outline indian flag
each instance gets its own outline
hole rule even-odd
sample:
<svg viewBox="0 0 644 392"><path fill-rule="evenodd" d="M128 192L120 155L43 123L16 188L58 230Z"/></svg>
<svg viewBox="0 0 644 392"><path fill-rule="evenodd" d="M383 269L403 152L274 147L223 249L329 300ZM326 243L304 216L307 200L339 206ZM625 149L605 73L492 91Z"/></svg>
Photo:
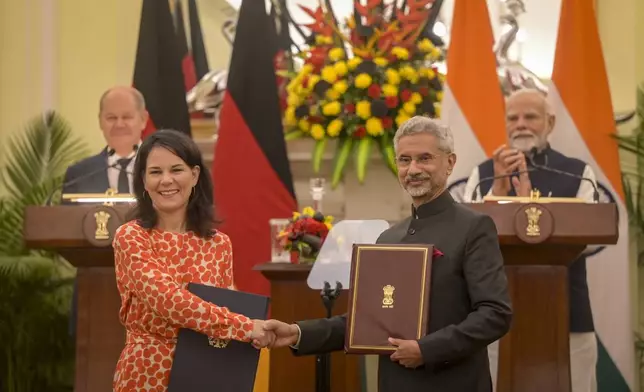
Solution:
<svg viewBox="0 0 644 392"><path fill-rule="evenodd" d="M486 1L456 0L454 6L450 43L447 58L447 75L441 112L441 121L449 125L453 132L455 148L458 159L451 177L454 181L451 185L463 188L473 168L490 157L495 149L505 142L504 107L504 100L496 73L496 61L493 50L494 40ZM459 193L450 189L454 195Z"/></svg>
<svg viewBox="0 0 644 392"><path fill-rule="evenodd" d="M552 133L551 143L554 148L569 156L576 157L585 161L593 168L605 199L614 200L619 207L619 240L617 245L609 246L587 259L588 281L594 319L599 346L599 361L597 369L598 392L617 392L634 390L634 349L631 315L629 275L629 236L617 145L611 136L616 130L603 56L592 1L588 0L562 0L559 28L549 97L556 114L556 126Z"/></svg>

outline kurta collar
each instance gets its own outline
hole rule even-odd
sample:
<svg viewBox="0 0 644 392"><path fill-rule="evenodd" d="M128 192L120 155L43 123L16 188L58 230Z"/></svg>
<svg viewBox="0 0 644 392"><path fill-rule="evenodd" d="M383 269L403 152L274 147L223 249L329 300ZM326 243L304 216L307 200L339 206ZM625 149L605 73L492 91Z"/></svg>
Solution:
<svg viewBox="0 0 644 392"><path fill-rule="evenodd" d="M449 191L445 190L444 192L435 199L427 203L421 205L417 208L412 205L412 215L414 219L421 219L429 217L435 215L444 211L454 204L455 202L451 195Z"/></svg>

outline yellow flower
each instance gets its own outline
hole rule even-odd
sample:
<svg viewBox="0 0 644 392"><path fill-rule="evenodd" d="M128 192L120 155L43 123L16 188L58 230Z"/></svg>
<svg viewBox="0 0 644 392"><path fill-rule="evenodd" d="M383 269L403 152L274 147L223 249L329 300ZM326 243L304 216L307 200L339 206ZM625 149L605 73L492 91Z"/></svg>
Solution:
<svg viewBox="0 0 644 392"><path fill-rule="evenodd" d="M367 88L371 85L372 81L372 80L371 76L365 73L361 73L356 77L355 82L355 86L358 88L363 89Z"/></svg>
<svg viewBox="0 0 644 392"><path fill-rule="evenodd" d="M436 47L434 47L431 53L431 54L433 57L434 58L438 58L440 57L442 53L440 49Z"/></svg>
<svg viewBox="0 0 644 392"><path fill-rule="evenodd" d="M312 207L308 207L308 206L304 208L302 212L302 215L309 215L307 216L312 217L315 215L315 211Z"/></svg>
<svg viewBox="0 0 644 392"><path fill-rule="evenodd" d="M388 61L386 58L382 57L377 57L372 61L379 66L384 67L388 65Z"/></svg>
<svg viewBox="0 0 644 392"><path fill-rule="evenodd" d="M329 123L327 127L327 135L331 137L337 137L340 133L343 127L343 123L342 120L336 118Z"/></svg>
<svg viewBox="0 0 644 392"><path fill-rule="evenodd" d="M301 77L309 75L313 70L314 69L313 65L309 64L306 64L301 68L299 76L301 76Z"/></svg>
<svg viewBox="0 0 644 392"><path fill-rule="evenodd" d="M344 50L341 48L338 47L331 49L328 54L329 58L333 61L337 61L343 58L344 58Z"/></svg>
<svg viewBox="0 0 644 392"><path fill-rule="evenodd" d="M341 105L338 101L334 101L326 104L322 107L322 113L326 116L334 116L340 113L341 109ZM334 90L329 90L332 91Z"/></svg>
<svg viewBox="0 0 644 392"><path fill-rule="evenodd" d="M405 103L404 103L402 108L406 113L410 115L414 115L416 111L416 105L410 101L409 101Z"/></svg>
<svg viewBox="0 0 644 392"><path fill-rule="evenodd" d="M321 79L320 76L316 75L311 75L308 80L308 84L307 88L312 90L320 79Z"/></svg>
<svg viewBox="0 0 644 392"><path fill-rule="evenodd" d="M323 126L319 124L314 124L311 128L310 134L315 140L319 140L325 137L325 130Z"/></svg>
<svg viewBox="0 0 644 392"><path fill-rule="evenodd" d="M297 220L299 218L301 214L299 212L295 211L294 210L292 220Z"/></svg>
<svg viewBox="0 0 644 392"><path fill-rule="evenodd" d="M367 119L372 116L371 115L371 103L368 101L359 101L356 105L356 114L361 118L366 120Z"/></svg>
<svg viewBox="0 0 644 392"><path fill-rule="evenodd" d="M309 107L309 116L317 116L319 112L319 106L315 105L313 105Z"/></svg>
<svg viewBox="0 0 644 392"><path fill-rule="evenodd" d="M400 69L400 75L404 78L408 80L413 83L417 82L419 77L418 74L414 68L408 65L405 66Z"/></svg>
<svg viewBox="0 0 644 392"><path fill-rule="evenodd" d="M409 57L409 52L406 48L398 47L394 47L390 52L400 60L407 60Z"/></svg>
<svg viewBox="0 0 644 392"><path fill-rule="evenodd" d="M443 93L444 95L443 91L440 91L436 93L436 100L440 102L441 101L443 100Z"/></svg>
<svg viewBox="0 0 644 392"><path fill-rule="evenodd" d="M294 94L289 94L287 98L287 103L289 106L293 106L295 107L300 105L301 103L301 99L298 95Z"/></svg>
<svg viewBox="0 0 644 392"><path fill-rule="evenodd" d="M295 107L291 106L288 106L285 112L285 122L287 126L293 126L297 125L297 119L295 116Z"/></svg>
<svg viewBox="0 0 644 392"><path fill-rule="evenodd" d="M436 118L440 118L441 116L441 105L438 103L434 103L435 113Z"/></svg>
<svg viewBox="0 0 644 392"><path fill-rule="evenodd" d="M335 90L338 94L342 95L343 94L347 91L348 87L348 85L346 81L344 80L340 80L333 84L332 89Z"/></svg>
<svg viewBox="0 0 644 392"><path fill-rule="evenodd" d="M358 57L354 57L350 59L347 64L349 69L352 70L356 68L362 61L362 59Z"/></svg>
<svg viewBox="0 0 644 392"><path fill-rule="evenodd" d="M334 101L337 100L340 96L340 94L336 91L333 89L328 89L325 94L328 100Z"/></svg>
<svg viewBox="0 0 644 392"><path fill-rule="evenodd" d="M382 134L384 130L382 123L382 122L379 118L373 117L369 118L366 122L366 129L367 133L373 136L378 136Z"/></svg>
<svg viewBox="0 0 644 392"><path fill-rule="evenodd" d="M399 84L401 79L399 73L394 69L390 68L386 70L386 77L389 84L395 85Z"/></svg>
<svg viewBox="0 0 644 392"><path fill-rule="evenodd" d="M401 110L395 120L398 127L401 127L403 123L404 123L411 118L409 116L405 114L405 112Z"/></svg>
<svg viewBox="0 0 644 392"><path fill-rule="evenodd" d="M418 42L417 46L420 51L426 52L430 52L434 46L430 40L426 38Z"/></svg>
<svg viewBox="0 0 644 392"><path fill-rule="evenodd" d="M333 67L331 66L325 66L322 70L321 72L321 76L323 80L327 81L329 83L334 83L337 79L337 75Z"/></svg>
<svg viewBox="0 0 644 392"><path fill-rule="evenodd" d="M347 64L343 61L340 61L336 63L333 66L336 73L339 77L342 77L347 74L348 70Z"/></svg>
<svg viewBox="0 0 644 392"><path fill-rule="evenodd" d="M299 128L304 132L306 132L310 130L310 123L305 119L301 119L298 124Z"/></svg>
<svg viewBox="0 0 644 392"><path fill-rule="evenodd" d="M319 45L329 45L333 43L333 39L331 37L327 36L316 35L315 40L316 44Z"/></svg>
<svg viewBox="0 0 644 392"><path fill-rule="evenodd" d="M394 85L390 84L383 84L382 89L384 96L389 97L394 97L398 95L398 87Z"/></svg>
<svg viewBox="0 0 644 392"><path fill-rule="evenodd" d="M415 93L412 93L410 101L411 102L415 105L417 105L421 103L423 99L421 95L417 92L413 92Z"/></svg>

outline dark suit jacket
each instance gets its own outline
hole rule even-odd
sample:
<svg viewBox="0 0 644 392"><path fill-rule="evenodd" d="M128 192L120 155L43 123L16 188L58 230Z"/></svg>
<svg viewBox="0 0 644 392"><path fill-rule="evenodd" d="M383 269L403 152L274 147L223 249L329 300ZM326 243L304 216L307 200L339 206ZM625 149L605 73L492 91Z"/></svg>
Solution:
<svg viewBox="0 0 644 392"><path fill-rule="evenodd" d="M73 181L70 185L63 185L63 193L105 193L109 187L109 183L107 171L108 166L107 161L107 149L103 149L99 154L84 159L69 167L65 173L64 184ZM93 172L98 172L94 175L86 176ZM97 170L104 169L100 171Z"/></svg>
<svg viewBox="0 0 644 392"><path fill-rule="evenodd" d="M394 392L399 390L407 392L423 391L442 392L483 392L492 391L487 352L487 346L507 333L511 324L512 312L496 227L491 218L456 203L447 191L435 200L414 210L414 215L383 232L377 243L431 243L444 254L433 261L428 335L418 340L425 366L415 369L408 369L390 360L389 356L380 356L378 376L380 392ZM345 315L331 318L298 322L302 333L296 355L303 355L342 350L344 345L346 322Z"/></svg>

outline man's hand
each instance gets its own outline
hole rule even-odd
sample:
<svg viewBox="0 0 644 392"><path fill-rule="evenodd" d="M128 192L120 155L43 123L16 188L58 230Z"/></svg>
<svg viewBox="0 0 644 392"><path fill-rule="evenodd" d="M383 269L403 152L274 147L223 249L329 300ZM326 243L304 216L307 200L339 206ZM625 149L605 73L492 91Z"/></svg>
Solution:
<svg viewBox="0 0 644 392"><path fill-rule="evenodd" d="M296 344L299 337L299 330L295 324L289 324L276 320L269 320L263 323L263 328L266 334L270 335L274 338L268 340L268 345L261 345L262 341L258 341L257 343L253 342L253 344L262 347L276 348L285 347Z"/></svg>
<svg viewBox="0 0 644 392"><path fill-rule="evenodd" d="M266 347L272 344L275 340L275 334L272 332L266 331L265 327L266 321L262 320L253 320L253 330L251 334L252 345L258 349Z"/></svg>
<svg viewBox="0 0 644 392"><path fill-rule="evenodd" d="M521 168L527 167L525 155L521 152L515 149L508 148L506 145L501 145L493 154L494 175L499 176L509 174L517 170L525 170ZM493 194L497 196L505 196L509 193L511 184L509 178L503 178L494 180L492 191Z"/></svg>
<svg viewBox="0 0 644 392"><path fill-rule="evenodd" d="M516 193L520 197L529 197L532 187L528 172L520 173L518 177L512 177L512 184ZM524 162L519 166L518 170L523 171L527 170L527 166L524 159Z"/></svg>
<svg viewBox="0 0 644 392"><path fill-rule="evenodd" d="M397 350L390 356L391 360L396 362L408 368L416 368L420 366L424 363L418 342L414 340L406 340L391 338L389 338L389 343L397 347Z"/></svg>

